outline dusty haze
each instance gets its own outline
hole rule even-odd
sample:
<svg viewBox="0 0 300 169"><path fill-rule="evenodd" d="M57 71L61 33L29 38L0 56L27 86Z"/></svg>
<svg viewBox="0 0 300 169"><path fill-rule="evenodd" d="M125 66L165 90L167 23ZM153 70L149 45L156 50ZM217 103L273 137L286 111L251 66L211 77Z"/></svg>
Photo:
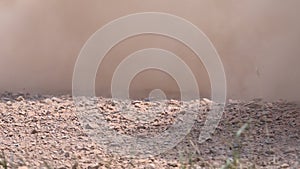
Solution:
<svg viewBox="0 0 300 169"><path fill-rule="evenodd" d="M128 1L94 0L85 1L73 0L54 0L50 1L30 0L0 0L0 92L7 91L22 91L46 94L60 94L71 93L73 68L80 49L91 35L102 26L116 18L129 14L139 12L166 12L185 18L200 28L210 38L220 55L226 72L228 87L228 98L249 99L259 97L273 100L281 98L300 102L299 86L300 78L300 70L298 66L300 59L300 23L299 19L300 13L300 0L247 0L243 1L235 0L220 1L216 0L154 0L150 1L132 0ZM110 85L112 73L120 61L134 51L145 48L154 47L170 50L185 60L197 77L201 96L210 96L210 85L207 73L202 64L190 50L179 42L169 38L155 35L143 35L129 38L115 46L107 55L98 72L96 83L96 90L99 95L110 96ZM166 74L152 70L141 72L132 82L130 91L133 98L145 97L152 89L160 88L166 92L169 97L178 97L178 87L173 79Z"/></svg>

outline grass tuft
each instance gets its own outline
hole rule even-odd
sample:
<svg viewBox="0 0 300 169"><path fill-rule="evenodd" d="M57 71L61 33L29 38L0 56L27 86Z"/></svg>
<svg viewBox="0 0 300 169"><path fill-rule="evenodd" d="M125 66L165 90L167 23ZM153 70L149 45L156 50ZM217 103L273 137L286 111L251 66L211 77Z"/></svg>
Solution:
<svg viewBox="0 0 300 169"><path fill-rule="evenodd" d="M251 119L249 122L245 124L236 132L234 144L233 149L233 158L228 158L226 161L225 165L222 166L221 169L238 169L240 164L240 149L242 148L241 139L242 133L243 133L248 129L250 122L251 124Z"/></svg>
<svg viewBox="0 0 300 169"><path fill-rule="evenodd" d="M6 159L3 150L2 153L0 155L0 167L5 168L3 169L8 169L8 163Z"/></svg>

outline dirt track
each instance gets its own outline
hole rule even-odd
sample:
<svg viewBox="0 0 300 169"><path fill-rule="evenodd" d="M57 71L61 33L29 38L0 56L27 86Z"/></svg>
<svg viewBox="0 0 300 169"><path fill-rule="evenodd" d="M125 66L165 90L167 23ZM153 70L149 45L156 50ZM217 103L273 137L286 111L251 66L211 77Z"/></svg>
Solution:
<svg viewBox="0 0 300 169"><path fill-rule="evenodd" d="M227 159L234 159L233 152L239 152L239 168L300 168L300 110L297 105L283 101L279 101L271 103L260 100L255 100L247 102L231 100L226 107L219 125L211 139L201 144L197 143L198 137L206 118L206 114L209 110L209 101L201 101L201 110L191 131L176 147L160 155L141 159L120 157L116 155L109 154L98 144L85 133L77 115L74 102L70 96L35 96L20 94L3 93L0 99L0 149L4 155L0 160L8 162L8 168L17 168L21 166L25 168L68 168L179 168L187 167L194 168L219 168L224 165ZM96 104L113 130L121 134L134 135L153 135L165 131L174 121L186 106L193 103L185 103L174 100L165 101L167 107L161 106L163 102L153 101L124 101L98 98ZM151 121L143 123L134 117L134 113L146 112L153 111L155 115ZM235 133L245 124L251 120L249 127L241 136L239 140L235 139ZM129 109L132 114L122 116L122 105L130 105Z"/></svg>

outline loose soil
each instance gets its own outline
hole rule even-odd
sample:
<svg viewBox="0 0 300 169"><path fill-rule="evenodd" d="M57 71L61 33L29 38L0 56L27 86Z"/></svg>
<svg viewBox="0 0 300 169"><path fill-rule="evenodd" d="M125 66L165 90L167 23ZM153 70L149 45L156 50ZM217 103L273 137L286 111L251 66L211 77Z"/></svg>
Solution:
<svg viewBox="0 0 300 169"><path fill-rule="evenodd" d="M5 161L9 168L57 168L61 169L68 168L88 168L92 169L101 168L139 168L143 169L170 168L220 168L228 161L238 160L238 168L287 168L296 169L300 168L300 109L298 105L281 100L274 102L268 102L258 99L249 101L231 100L226 106L221 120L211 138L202 143L198 143L198 138L205 123L206 117L210 110L211 102L207 99L186 102L174 100L153 101L135 100L121 100L105 98L94 98L93 104L113 131L119 134L137 137L147 136L151 137L165 131L189 109L198 111L196 119L192 129L176 146L169 150L154 156L149 156L144 158L126 157L111 153L85 131L93 129L93 124L81 122L78 107L86 105L76 105L71 96L58 96L3 93L0 97L0 152L0 168L4 168L3 165ZM247 129L237 138L236 132L247 123ZM193 105L200 105L197 110Z"/></svg>

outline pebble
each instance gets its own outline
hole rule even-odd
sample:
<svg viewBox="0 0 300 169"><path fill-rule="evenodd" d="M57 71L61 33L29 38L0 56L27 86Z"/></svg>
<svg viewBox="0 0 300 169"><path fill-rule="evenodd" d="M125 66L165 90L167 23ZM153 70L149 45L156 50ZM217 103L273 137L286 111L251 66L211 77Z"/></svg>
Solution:
<svg viewBox="0 0 300 169"><path fill-rule="evenodd" d="M149 169L156 169L156 165L154 164L149 164Z"/></svg>
<svg viewBox="0 0 300 169"><path fill-rule="evenodd" d="M19 166L18 169L30 169L26 166Z"/></svg>
<svg viewBox="0 0 300 169"><path fill-rule="evenodd" d="M24 101L25 100L23 96L18 96L16 99L16 101Z"/></svg>
<svg viewBox="0 0 300 169"><path fill-rule="evenodd" d="M203 98L203 100L206 104L210 105L214 102L206 98Z"/></svg>
<svg viewBox="0 0 300 169"><path fill-rule="evenodd" d="M31 131L31 134L35 134L39 132L38 131L34 129Z"/></svg>
<svg viewBox="0 0 300 169"><path fill-rule="evenodd" d="M66 169L68 168L64 166L60 166L60 167L57 168L59 169Z"/></svg>
<svg viewBox="0 0 300 169"><path fill-rule="evenodd" d="M282 168L288 168L289 166L289 164L285 163L280 166Z"/></svg>
<svg viewBox="0 0 300 169"><path fill-rule="evenodd" d="M98 169L100 167L99 164L94 164L96 165L88 166L88 169Z"/></svg>
<svg viewBox="0 0 300 169"><path fill-rule="evenodd" d="M7 101L6 104L8 106L12 106L12 102L11 101Z"/></svg>
<svg viewBox="0 0 300 169"><path fill-rule="evenodd" d="M64 156L67 158L70 157L70 153L68 152L66 152Z"/></svg>
<svg viewBox="0 0 300 169"><path fill-rule="evenodd" d="M166 164L169 166L174 167L178 167L178 164L173 162L171 164L170 162Z"/></svg>

